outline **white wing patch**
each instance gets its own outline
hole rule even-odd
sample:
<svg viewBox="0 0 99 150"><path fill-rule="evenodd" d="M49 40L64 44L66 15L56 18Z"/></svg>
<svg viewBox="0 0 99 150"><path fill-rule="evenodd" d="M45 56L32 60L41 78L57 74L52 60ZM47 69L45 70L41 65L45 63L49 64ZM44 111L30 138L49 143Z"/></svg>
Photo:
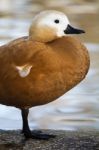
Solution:
<svg viewBox="0 0 99 150"><path fill-rule="evenodd" d="M16 66L16 70L17 69L20 76L24 78L24 77L28 76L32 67L32 65L26 64L27 65L20 66Z"/></svg>

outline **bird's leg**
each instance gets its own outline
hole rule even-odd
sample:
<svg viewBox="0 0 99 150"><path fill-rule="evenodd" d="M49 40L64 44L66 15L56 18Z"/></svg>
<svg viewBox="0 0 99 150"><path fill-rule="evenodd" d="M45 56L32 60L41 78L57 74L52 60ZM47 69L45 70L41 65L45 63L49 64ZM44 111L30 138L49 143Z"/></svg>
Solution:
<svg viewBox="0 0 99 150"><path fill-rule="evenodd" d="M28 116L29 110L27 109L21 109L21 113L22 117L23 125L22 133L26 133L29 132L27 133L31 132L28 124Z"/></svg>
<svg viewBox="0 0 99 150"><path fill-rule="evenodd" d="M21 109L21 111L23 123L22 133L28 133L26 132L30 133L31 132L29 127L28 120L28 116L29 110L27 109ZM40 131L33 131L36 133L41 133L43 131L38 130Z"/></svg>
<svg viewBox="0 0 99 150"><path fill-rule="evenodd" d="M50 138L54 138L56 136L54 135L45 134L40 131L33 131L32 133L29 127L28 120L28 116L29 110L27 109L21 109L22 118L23 122L23 127L22 132L26 138L40 139L45 139L46 140Z"/></svg>

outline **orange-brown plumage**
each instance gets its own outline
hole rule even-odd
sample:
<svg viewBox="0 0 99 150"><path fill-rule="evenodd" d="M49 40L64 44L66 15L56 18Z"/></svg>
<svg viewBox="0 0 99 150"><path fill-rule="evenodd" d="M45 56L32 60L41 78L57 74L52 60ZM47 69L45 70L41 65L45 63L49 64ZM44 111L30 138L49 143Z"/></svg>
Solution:
<svg viewBox="0 0 99 150"><path fill-rule="evenodd" d="M31 107L40 105L48 103L53 101L61 96L76 85L83 80L87 73L89 68L89 55L86 48L79 40L75 38L70 36L65 36L68 34L72 34L76 33L77 34L84 33L84 31L79 29L74 28L69 25L68 19L65 14L56 11L52 11L47 11L42 12L35 17L29 31L29 36L20 38L0 47L0 103L7 105L14 106L21 109L23 122L23 132L26 138L47 139L54 136L40 133L37 132L31 133L28 123L28 109Z"/></svg>
<svg viewBox="0 0 99 150"><path fill-rule="evenodd" d="M88 70L89 66L89 56L86 48L80 42L80 41L72 37L66 37L54 40L54 41L47 43L42 43L31 40L27 37L24 37L13 41L8 44L1 47L0 48L0 69L1 67L0 76L0 102L3 104L10 105L21 108L25 108L43 104L45 104L54 100L62 95L73 87L81 81L85 76ZM26 77L22 78L19 74L15 66L22 66L26 64L28 64L32 65L32 67L30 73Z"/></svg>

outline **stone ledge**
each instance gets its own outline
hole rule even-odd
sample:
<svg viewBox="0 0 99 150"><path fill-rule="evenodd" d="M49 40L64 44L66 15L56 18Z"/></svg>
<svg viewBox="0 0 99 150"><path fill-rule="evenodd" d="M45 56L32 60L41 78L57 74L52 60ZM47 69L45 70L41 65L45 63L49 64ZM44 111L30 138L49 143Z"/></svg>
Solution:
<svg viewBox="0 0 99 150"><path fill-rule="evenodd" d="M44 140L39 140L31 139L26 141L24 138L25 137L21 134L19 133L22 132L18 130L16 131L8 131L0 130L0 150L98 150L99 148L99 131L65 131L61 130L63 131L48 130L44 130L42 131L50 134L54 134L57 136L54 138L46 141Z"/></svg>

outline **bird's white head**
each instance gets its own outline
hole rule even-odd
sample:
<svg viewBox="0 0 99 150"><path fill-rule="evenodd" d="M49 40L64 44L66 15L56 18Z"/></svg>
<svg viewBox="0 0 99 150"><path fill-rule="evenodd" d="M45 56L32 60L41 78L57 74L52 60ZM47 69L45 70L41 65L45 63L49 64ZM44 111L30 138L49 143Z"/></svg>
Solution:
<svg viewBox="0 0 99 150"><path fill-rule="evenodd" d="M48 11L44 11L35 16L33 20L32 25L31 25L29 33L29 37L35 40L43 42L48 42L56 39L67 35L68 34L77 34L84 33L84 31L79 29L74 28L71 26L70 25L69 21L67 17L64 13L58 11L52 10L46 10Z"/></svg>

